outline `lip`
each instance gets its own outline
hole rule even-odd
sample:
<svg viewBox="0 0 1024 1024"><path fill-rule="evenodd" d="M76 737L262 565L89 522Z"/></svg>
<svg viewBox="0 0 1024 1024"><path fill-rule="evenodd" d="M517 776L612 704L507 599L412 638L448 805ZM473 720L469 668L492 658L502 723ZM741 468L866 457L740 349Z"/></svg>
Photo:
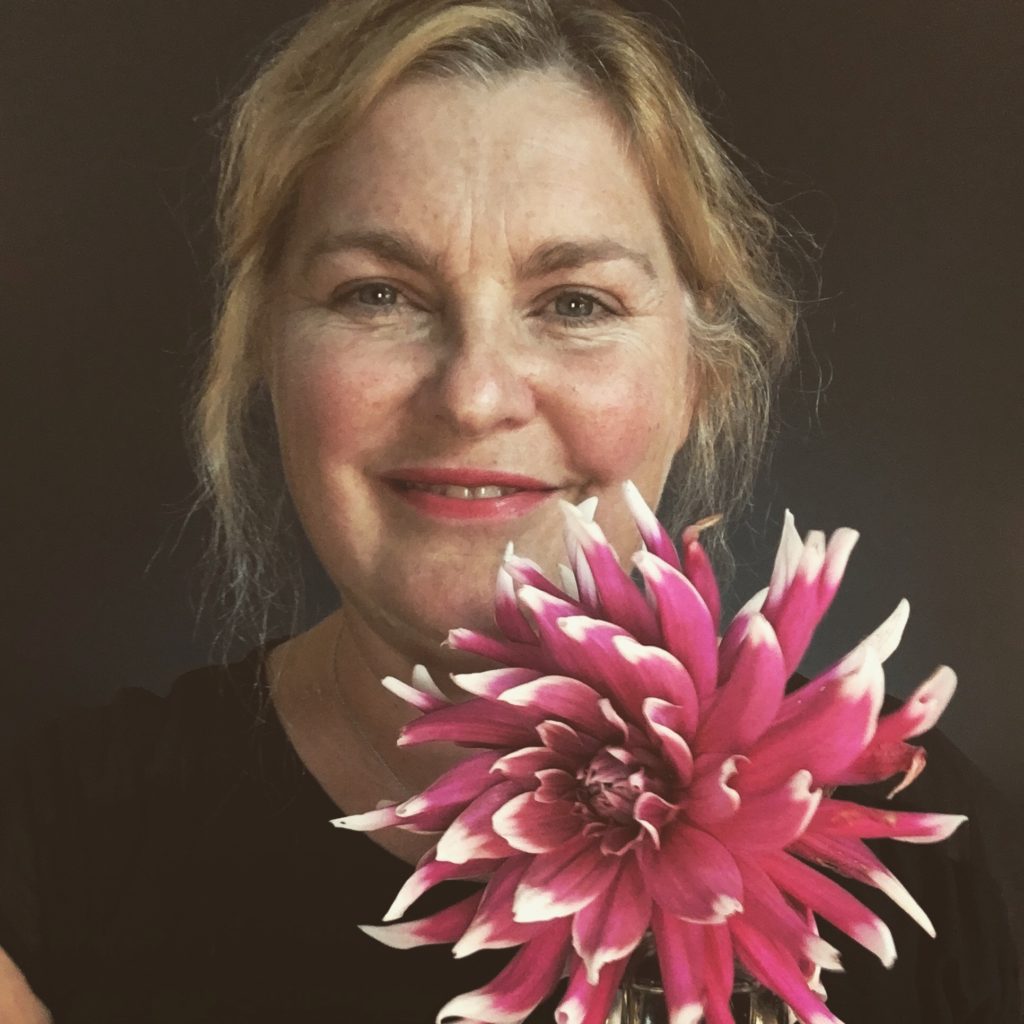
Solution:
<svg viewBox="0 0 1024 1024"><path fill-rule="evenodd" d="M526 514L547 500L560 489L556 486L533 477L495 470L469 467L407 467L386 472L381 477L390 490L407 505L432 518L463 521L513 519ZM472 487L492 486L517 488L517 493L493 498L459 499L410 488L408 484Z"/></svg>

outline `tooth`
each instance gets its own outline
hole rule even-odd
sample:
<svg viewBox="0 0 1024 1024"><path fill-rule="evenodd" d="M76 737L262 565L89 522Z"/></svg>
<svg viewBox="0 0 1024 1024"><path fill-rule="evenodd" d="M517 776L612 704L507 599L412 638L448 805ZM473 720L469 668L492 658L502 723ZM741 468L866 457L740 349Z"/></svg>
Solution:
<svg viewBox="0 0 1024 1024"><path fill-rule="evenodd" d="M501 497L503 493L503 489L497 486L481 486L474 489L473 496L476 498L496 498Z"/></svg>

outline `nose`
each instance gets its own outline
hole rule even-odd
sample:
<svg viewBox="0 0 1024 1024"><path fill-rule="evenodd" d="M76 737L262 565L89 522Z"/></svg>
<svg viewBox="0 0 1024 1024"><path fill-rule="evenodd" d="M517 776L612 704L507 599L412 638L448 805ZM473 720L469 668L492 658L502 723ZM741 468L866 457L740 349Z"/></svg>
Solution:
<svg viewBox="0 0 1024 1024"><path fill-rule="evenodd" d="M450 327L437 372L435 398L438 413L457 433L467 436L480 436L496 430L513 429L528 422L536 413L536 369L532 356L521 343L514 326L507 318L487 317Z"/></svg>

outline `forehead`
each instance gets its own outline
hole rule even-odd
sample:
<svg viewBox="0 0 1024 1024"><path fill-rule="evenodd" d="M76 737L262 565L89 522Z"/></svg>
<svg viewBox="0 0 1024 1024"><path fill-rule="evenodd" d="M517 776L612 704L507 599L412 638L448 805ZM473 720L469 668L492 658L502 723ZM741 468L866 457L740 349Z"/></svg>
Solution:
<svg viewBox="0 0 1024 1024"><path fill-rule="evenodd" d="M581 232L621 235L623 243L657 245L661 232L646 179L629 152L622 126L607 104L580 84L555 72L530 72L507 76L490 85L464 79L416 79L387 91L352 134L318 159L303 181L296 226L300 234L326 230L397 226L459 237L481 222L506 233L508 242L533 242L539 233L570 237Z"/></svg>

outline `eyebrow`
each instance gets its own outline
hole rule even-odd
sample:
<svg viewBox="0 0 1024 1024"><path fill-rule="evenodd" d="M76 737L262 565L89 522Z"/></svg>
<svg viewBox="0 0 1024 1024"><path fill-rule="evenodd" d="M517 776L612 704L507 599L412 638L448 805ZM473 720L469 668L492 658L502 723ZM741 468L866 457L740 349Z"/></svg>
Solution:
<svg viewBox="0 0 1024 1024"><path fill-rule="evenodd" d="M538 277L560 270L581 268L589 264L625 260L632 263L651 280L658 281L658 276L652 261L647 254L630 248L610 238L600 237L580 240L552 240L541 244L516 268L521 277ZM302 259L303 272L308 273L313 263L322 256L350 250L361 250L369 252L388 262L399 264L423 274L438 273L441 265L440 256L426 251L405 233L374 230L350 230L330 233L316 240L304 253Z"/></svg>

